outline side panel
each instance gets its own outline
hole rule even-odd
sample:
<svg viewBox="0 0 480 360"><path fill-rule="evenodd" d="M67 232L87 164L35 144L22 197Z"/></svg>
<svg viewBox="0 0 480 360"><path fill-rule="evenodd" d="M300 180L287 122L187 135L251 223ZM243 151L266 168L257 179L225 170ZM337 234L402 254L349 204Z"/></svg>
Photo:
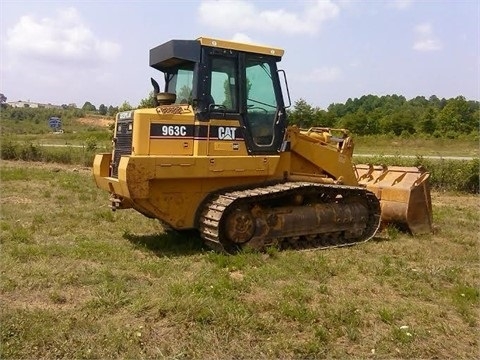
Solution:
<svg viewBox="0 0 480 360"><path fill-rule="evenodd" d="M236 120L210 119L207 139L207 155L214 156L247 156L247 150L245 144L245 133L243 127L240 126L240 122ZM205 140L200 138L198 140L200 141Z"/></svg>
<svg viewBox="0 0 480 360"><path fill-rule="evenodd" d="M152 154L173 155L193 155L194 129L195 130L193 112L186 110L186 107L171 107L175 109L180 113L174 114L160 114L155 111L136 111L133 128L133 132L132 155L148 155Z"/></svg>
<svg viewBox="0 0 480 360"><path fill-rule="evenodd" d="M191 110L175 114L158 114L153 111L136 111L133 126L132 156L158 155L163 156L167 155L178 156L244 156L248 154L245 143L245 131L238 120L214 119L207 121L196 121Z"/></svg>
<svg viewBox="0 0 480 360"><path fill-rule="evenodd" d="M153 214L157 218L178 229L194 227L196 212L202 201L211 193L221 189L250 184L261 184L268 180L282 179L283 172L279 164L284 164L278 156L211 157L149 156L145 157L133 156L122 158L118 182L122 184L120 196L124 196L132 200L133 207L143 213Z"/></svg>
<svg viewBox="0 0 480 360"><path fill-rule="evenodd" d="M159 157L155 158L155 173L154 177L157 179L180 179L184 178L193 179L203 178L246 177L256 177L250 181L259 182L271 178L281 177L281 172L277 171L279 163L279 156L239 156L234 158L230 157L197 157L193 158L177 157ZM142 161L138 158L130 158L132 162L138 163ZM230 186L236 186L236 180L230 180ZM213 182L215 180L208 180Z"/></svg>
<svg viewBox="0 0 480 360"><path fill-rule="evenodd" d="M194 138L194 125L189 121L183 121L179 119L174 122L153 122L150 124L149 151L150 154L179 155L193 155L194 144L193 146Z"/></svg>

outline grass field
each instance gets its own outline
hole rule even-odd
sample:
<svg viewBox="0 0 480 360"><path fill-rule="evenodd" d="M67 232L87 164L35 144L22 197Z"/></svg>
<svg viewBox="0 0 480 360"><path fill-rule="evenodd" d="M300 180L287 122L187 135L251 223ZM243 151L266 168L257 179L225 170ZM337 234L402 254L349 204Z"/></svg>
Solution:
<svg viewBox="0 0 480 360"><path fill-rule="evenodd" d="M202 359L247 358L454 358L473 359L479 357L479 231L480 205L478 196L436 192L432 193L436 234L414 238L390 229L364 244L348 248L319 251L269 251L265 253L245 253L229 256L208 251L196 236L165 233L157 222L130 210L111 212L107 206L108 194L96 189L89 169L63 165L3 161L1 165L1 269L0 287L1 359L28 358L91 358L191 358Z"/></svg>
<svg viewBox="0 0 480 360"><path fill-rule="evenodd" d="M354 138L355 144L355 154L395 155L426 156L453 156L476 157L480 157L480 148L478 139L468 138L470 139L461 139L433 138L425 139L418 137L403 138L399 137L392 138L388 136L378 135L374 136L363 136Z"/></svg>

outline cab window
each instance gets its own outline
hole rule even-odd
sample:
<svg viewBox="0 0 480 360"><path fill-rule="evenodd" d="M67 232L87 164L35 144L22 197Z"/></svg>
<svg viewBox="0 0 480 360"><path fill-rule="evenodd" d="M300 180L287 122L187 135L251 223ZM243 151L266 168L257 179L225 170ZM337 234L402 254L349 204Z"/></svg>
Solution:
<svg viewBox="0 0 480 360"><path fill-rule="evenodd" d="M210 83L211 91L210 90L211 97L209 103L209 108L211 111L234 112L238 112L238 98L237 71L236 60L232 58L214 57L213 56L211 64L211 85Z"/></svg>
<svg viewBox="0 0 480 360"><path fill-rule="evenodd" d="M165 92L172 93L176 94L176 99L175 103L180 104L191 104L192 100L193 76L193 65L185 65L184 67L176 68L174 71L165 73Z"/></svg>
<svg viewBox="0 0 480 360"><path fill-rule="evenodd" d="M276 98L271 67L269 63L261 58L247 58L246 65L246 75L247 83L246 87L247 95L247 99L246 103L247 109L247 120L252 134L253 140L257 146L271 146L274 140L274 127L276 119L277 109L278 108Z"/></svg>

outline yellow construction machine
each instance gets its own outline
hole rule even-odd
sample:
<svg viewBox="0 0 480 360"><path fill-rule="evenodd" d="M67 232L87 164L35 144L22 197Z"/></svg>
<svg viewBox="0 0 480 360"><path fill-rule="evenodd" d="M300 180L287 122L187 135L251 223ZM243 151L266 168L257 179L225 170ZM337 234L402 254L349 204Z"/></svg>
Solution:
<svg viewBox="0 0 480 360"><path fill-rule="evenodd" d="M276 67L285 52L278 48L247 44L203 37L195 40L172 40L150 50L150 66L164 73L165 89L161 93L158 83L152 79L156 104L153 108L119 112L116 118L112 153L96 154L93 171L97 186L109 192L112 210L131 208L176 230L197 229L204 242L215 250L231 252L247 246L259 250L269 246L301 248L318 248L344 246L368 240L373 237L382 224L391 222L405 227L415 234L432 232L432 216L428 173L418 168L390 168L352 164L353 140L347 130L318 127L303 129L287 124L287 109L291 105L285 73Z"/></svg>

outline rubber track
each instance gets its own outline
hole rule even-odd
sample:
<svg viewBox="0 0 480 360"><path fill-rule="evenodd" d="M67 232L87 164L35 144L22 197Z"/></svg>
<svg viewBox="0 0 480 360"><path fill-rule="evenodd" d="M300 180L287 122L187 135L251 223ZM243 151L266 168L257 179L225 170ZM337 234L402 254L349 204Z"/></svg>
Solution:
<svg viewBox="0 0 480 360"><path fill-rule="evenodd" d="M374 194L361 187L322 184L305 182L287 182L268 186L218 193L205 203L199 219L199 228L201 236L209 247L220 252L232 252L231 248L226 248L222 242L222 238L220 222L224 214L232 205L255 204L267 203L272 200L298 194L305 195L314 194L322 194L322 199L325 203L334 202L337 195L345 197L364 197L369 208L369 217L366 229L360 238L347 240L341 237L339 233L322 233L315 236L275 239L261 248L254 248L260 251L271 245L276 245L283 249L287 248L304 249L321 249L347 246L367 241L375 235L380 223L380 204Z"/></svg>

